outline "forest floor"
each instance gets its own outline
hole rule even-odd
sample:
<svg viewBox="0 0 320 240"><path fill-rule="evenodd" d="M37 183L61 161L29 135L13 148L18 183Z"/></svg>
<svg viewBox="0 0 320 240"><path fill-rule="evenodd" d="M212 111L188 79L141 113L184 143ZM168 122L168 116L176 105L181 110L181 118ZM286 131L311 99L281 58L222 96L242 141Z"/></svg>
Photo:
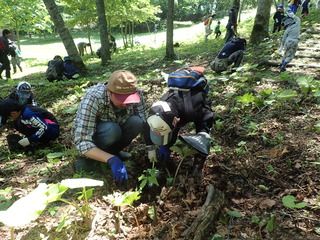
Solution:
<svg viewBox="0 0 320 240"><path fill-rule="evenodd" d="M211 90L209 94L216 117L216 123L212 131L212 144L210 154L204 163L202 157L195 155L184 157L176 152L172 152L171 157L174 168L169 172L158 162L155 167L161 171L158 177L159 187L155 184L143 188L140 198L131 206L122 206L120 214L107 197L111 194L135 191L140 184L139 178L151 165L146 157L143 141L139 136L126 150L133 154L133 158L126 162L130 181L120 184L113 182L111 173L76 174L73 167L77 155L71 139L70 133L74 116L74 107L83 95L87 87L93 85L94 81L86 84L80 80L73 82L61 82L35 87L35 94L40 103L55 113L61 124L61 135L58 140L44 149L31 151L26 153L14 153L9 151L4 137L13 131L11 127L2 128L0 154L0 189L7 189L6 194L0 191L0 209L24 196L41 183L57 183L67 178L87 177L104 181L104 187L95 187L90 201L93 222L90 230L86 225L76 209L62 202L51 203L38 219L25 226L14 228L15 239L24 240L36 240L40 239L57 240L157 239L164 240L178 239L241 240L256 240L269 239L277 240L302 239L313 240L320 239L320 187L319 183L320 129L320 112L319 97L314 94L320 87L315 79L320 79L320 67L294 66L288 67L288 71L280 75L278 66L269 66L264 63L281 61L275 49L279 47L276 42L269 42L255 48L256 53L260 51L268 51L268 58L258 54L247 54L243 62L244 67L235 73L228 72L221 75L209 74L210 78ZM309 57L296 57L292 63L319 64L317 58L310 58L310 53L318 57L320 25L312 22L308 27L304 27L299 46L308 48L299 50L298 55ZM142 82L141 86L148 106L160 98L167 89L161 78L160 80ZM153 68L160 72L167 72L180 66L179 62L165 63L153 63ZM189 64L208 66L212 58L198 57L189 60ZM0 224L0 239L10 239L10 228ZM63 197L77 201L77 191L69 190ZM131 69L136 75L143 74L143 66L150 63L141 63L141 70ZM181 134L190 132L193 128L192 124L182 129ZM49 158L48 153L64 153L55 159ZM32 80L35 75L30 75L17 80ZM2 98L12 89L2 88ZM296 80L300 78L305 80L304 88ZM184 145L180 142L176 145L182 149Z"/></svg>

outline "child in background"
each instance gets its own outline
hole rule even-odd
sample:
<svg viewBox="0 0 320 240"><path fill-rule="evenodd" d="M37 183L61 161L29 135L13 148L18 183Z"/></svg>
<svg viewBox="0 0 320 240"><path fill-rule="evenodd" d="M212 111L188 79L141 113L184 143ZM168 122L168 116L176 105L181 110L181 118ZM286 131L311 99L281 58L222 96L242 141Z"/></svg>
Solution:
<svg viewBox="0 0 320 240"><path fill-rule="evenodd" d="M14 138L10 138L8 134L7 138L10 150L16 149L14 150L30 150L35 147L40 145L45 144L54 139L58 138L60 130L58 125L57 120L54 115L46 110L36 106L28 105L21 106L17 101L10 99L6 99L0 102L0 112L1 124L5 124L8 119L12 120L14 124L14 128L21 133L25 135L24 137L13 133Z"/></svg>
<svg viewBox="0 0 320 240"><path fill-rule="evenodd" d="M218 21L216 26L215 29L215 38L219 37L221 35L220 26L221 23L222 22Z"/></svg>
<svg viewBox="0 0 320 240"><path fill-rule="evenodd" d="M36 106L36 102L35 101L34 96L31 90L31 85L27 82L20 82L17 87L16 90L11 93L8 98L17 101L21 106L23 105L30 104Z"/></svg>
<svg viewBox="0 0 320 240"><path fill-rule="evenodd" d="M282 24L283 18L285 17L284 14L283 10L283 6L284 5L280 4L277 9L277 11L274 15L273 17L274 21L274 24L273 33L277 32L276 31L280 32Z"/></svg>
<svg viewBox="0 0 320 240"><path fill-rule="evenodd" d="M12 41L9 46L9 53L11 57L11 63L13 67L13 73L16 73L17 71L17 66L19 69L21 73L22 71L21 63L22 61L22 55L20 51L15 44L14 45Z"/></svg>

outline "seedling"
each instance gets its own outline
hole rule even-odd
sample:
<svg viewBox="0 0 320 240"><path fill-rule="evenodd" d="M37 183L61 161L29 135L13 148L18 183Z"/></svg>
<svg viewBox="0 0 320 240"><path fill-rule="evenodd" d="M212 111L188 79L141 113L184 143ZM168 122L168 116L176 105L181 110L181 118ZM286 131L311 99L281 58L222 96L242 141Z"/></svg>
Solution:
<svg viewBox="0 0 320 240"><path fill-rule="evenodd" d="M248 152L247 145L246 147L247 142L243 141L241 141L237 144L238 148L235 149L235 152L241 154L247 153Z"/></svg>
<svg viewBox="0 0 320 240"><path fill-rule="evenodd" d="M119 233L121 229L121 225L120 216L121 211L120 210L121 206L125 206L126 205L130 206L133 215L136 221L138 227L139 229L139 223L132 207L134 201L140 199L140 191L136 191L132 192L133 191L128 191L123 194L119 192L114 192L113 194L109 194L109 195L103 198L107 199L112 205L116 206L117 210L117 217L116 232Z"/></svg>
<svg viewBox="0 0 320 240"><path fill-rule="evenodd" d="M144 173L137 179L140 181L141 181L139 189L142 190L147 184L151 187L154 183L157 186L159 186L159 184L157 180L157 176L159 175L159 170L158 170L154 168L150 168L152 169L147 169L143 171Z"/></svg>
<svg viewBox="0 0 320 240"><path fill-rule="evenodd" d="M196 151L196 150L188 148L187 146L181 148L179 147L176 144L169 149L173 151L174 151L182 155L182 160L180 161L175 173L173 182L172 183L173 186L175 183L178 172L182 163L186 157L193 155L199 152Z"/></svg>

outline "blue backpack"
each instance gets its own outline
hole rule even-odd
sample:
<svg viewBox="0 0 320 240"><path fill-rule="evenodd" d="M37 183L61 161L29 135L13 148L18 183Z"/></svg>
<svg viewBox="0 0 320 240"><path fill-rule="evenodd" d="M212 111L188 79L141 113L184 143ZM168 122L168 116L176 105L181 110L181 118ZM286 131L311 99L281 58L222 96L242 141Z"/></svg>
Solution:
<svg viewBox="0 0 320 240"><path fill-rule="evenodd" d="M195 70L195 69L200 68L202 68L202 72L205 69L201 67L190 67L188 68L184 68L178 69L175 71L169 74L168 79L168 87L169 85L170 89L174 89L177 88L177 90L182 89L180 90L187 89L197 89L206 93L204 94L208 94L209 90L209 85L207 80L201 72Z"/></svg>

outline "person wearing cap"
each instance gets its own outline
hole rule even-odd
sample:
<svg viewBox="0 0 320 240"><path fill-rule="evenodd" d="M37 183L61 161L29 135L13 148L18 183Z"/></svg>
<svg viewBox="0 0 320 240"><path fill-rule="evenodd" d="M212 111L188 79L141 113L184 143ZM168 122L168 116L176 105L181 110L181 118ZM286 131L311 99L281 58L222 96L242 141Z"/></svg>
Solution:
<svg viewBox="0 0 320 240"><path fill-rule="evenodd" d="M232 39L232 37L236 36L237 24L237 13L239 8L236 6L232 6L232 8L230 9L228 22L226 26L227 32L226 39L226 43Z"/></svg>
<svg viewBox="0 0 320 240"><path fill-rule="evenodd" d="M287 9L287 16L284 20L284 27L285 31L283 36L281 45L279 49L280 54L284 49L284 52L280 69L280 73L286 71L286 67L289 62L291 62L295 55L297 50L300 37L300 25L301 21L299 17L295 16L291 9Z"/></svg>
<svg viewBox="0 0 320 240"><path fill-rule="evenodd" d="M216 16L216 14L212 14L205 22L206 23L205 26L205 36L204 38L206 42L208 37L213 31L211 28L212 22L213 20Z"/></svg>
<svg viewBox="0 0 320 240"><path fill-rule="evenodd" d="M273 17L274 21L273 33L277 32L276 31L280 32L282 24L283 18L285 17L284 14L283 10L283 6L281 3L277 8L277 10Z"/></svg>
<svg viewBox="0 0 320 240"><path fill-rule="evenodd" d="M1 47L0 52L0 64L1 62L0 71L0 79L2 79L1 73L5 70L6 78L6 79L10 79L11 77L10 70L11 70L10 66L10 62L8 56L8 55L10 52L9 43L9 39L11 35L11 33L8 29L4 29L2 32L2 36L0 38L0 43L3 47L3 50Z"/></svg>
<svg viewBox="0 0 320 240"><path fill-rule="evenodd" d="M25 105L21 106L17 101L10 99L6 99L0 102L0 110L1 124L6 124L8 119L14 121L14 128L21 133L25 135L24 137L19 137L17 140L17 144L24 149L29 149L36 146L47 143L52 140L58 138L60 132L59 127L57 120L53 114L44 109L37 106L29 105Z"/></svg>
<svg viewBox="0 0 320 240"><path fill-rule="evenodd" d="M131 154L121 151L131 143L133 139L139 135L146 121L145 104L142 93L137 86L137 79L131 72L124 70L117 70L111 74L108 81L104 84L100 83L88 89L85 95L79 105L75 120L74 119L73 134L74 142L77 149L81 154L77 159L75 166L77 172L86 171L93 171L98 167L97 163L101 162L110 164L114 179L117 181L128 179L127 170L121 159L131 158Z"/></svg>
<svg viewBox="0 0 320 240"><path fill-rule="evenodd" d="M11 99L16 100L21 106L23 105L30 104L36 106L36 102L34 96L34 95L31 90L31 85L27 82L20 82L17 87L16 90L11 93L8 98Z"/></svg>
<svg viewBox="0 0 320 240"><path fill-rule="evenodd" d="M177 139L180 129L187 124L191 122L195 123L195 129L198 136L202 136L207 139L210 139L210 130L214 121L214 115L211 109L211 103L205 90L200 88L190 88L189 91L191 98L187 103L185 100L188 96L183 93L186 93L186 89L181 89L174 87L170 87L168 92L158 101L153 104L150 109L147 121L148 125L147 126L150 132L150 138L152 143L159 146L159 157L162 163L170 168L170 147L173 146ZM147 153L150 161L156 161L157 159L154 152L152 151ZM189 67L203 75L204 69L203 67ZM208 155L208 152L205 152L204 155Z"/></svg>
<svg viewBox="0 0 320 240"><path fill-rule="evenodd" d="M80 76L79 73L78 69L76 68L71 59L69 56L65 56L67 57L64 57L64 61L63 65L64 69L64 75L69 79L76 79Z"/></svg>
<svg viewBox="0 0 320 240"><path fill-rule="evenodd" d="M246 46L246 40L242 38L235 38L230 41L226 43L222 49L216 57L210 64L210 68L217 73L220 73L227 70L229 65L233 64L233 69L235 69L239 67L243 58L244 53Z"/></svg>

